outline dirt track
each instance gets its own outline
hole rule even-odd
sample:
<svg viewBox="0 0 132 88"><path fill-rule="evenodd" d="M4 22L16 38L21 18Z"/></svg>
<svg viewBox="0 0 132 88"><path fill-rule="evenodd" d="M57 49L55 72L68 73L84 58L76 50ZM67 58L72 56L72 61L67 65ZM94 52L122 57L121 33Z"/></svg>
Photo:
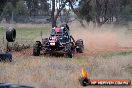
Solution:
<svg viewBox="0 0 132 88"><path fill-rule="evenodd" d="M70 25L71 33L75 39L75 40L79 39L83 39L84 40L85 50L84 55L94 55L99 54L105 52L114 52L127 51L131 51L132 49L132 35L129 35L125 32L127 32L127 28L125 27L118 26L112 25L103 25L102 27L98 27L91 23L87 26L87 24L85 24L85 27L82 27L80 23L76 21L71 24ZM26 50L21 52L15 52L15 54L19 56L19 54L25 55L29 55L29 57L32 53L32 49L28 49L30 50ZM39 40L41 41L41 39L42 38L38 37L34 39L34 41ZM43 35L43 37L47 37L49 35Z"/></svg>

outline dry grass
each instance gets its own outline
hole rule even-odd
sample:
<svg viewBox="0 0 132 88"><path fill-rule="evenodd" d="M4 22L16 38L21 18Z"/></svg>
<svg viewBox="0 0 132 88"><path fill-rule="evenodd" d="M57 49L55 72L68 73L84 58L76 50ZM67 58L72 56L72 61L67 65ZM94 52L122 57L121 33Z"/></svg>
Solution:
<svg viewBox="0 0 132 88"><path fill-rule="evenodd" d="M23 52L17 52L13 53L14 61L15 62L9 63L0 63L0 82L18 84L31 85L36 87L37 88L82 88L79 83L78 79L81 74L81 68L83 67L90 72L89 73L90 78L95 79L131 79L132 81L132 58L131 60L132 55L132 51L127 49L121 50L120 47L130 47L131 43L129 42L128 41L131 36L132 35L127 35L125 34L127 29L125 27L120 30L120 27L109 26L107 25L101 28L96 28L92 26L92 24L85 28L80 27L79 24L75 23L71 26L73 37L74 35L76 39L81 38L84 40L85 44L85 53L80 55L77 54L73 59L63 57L45 56L41 55L40 57L33 57L31 54L32 50L21 51ZM101 86L102 87L96 86L97 87L92 86L89 88L107 88L109 87ZM120 86L119 86L112 86L112 88L125 88ZM118 29L118 31L113 30L113 28ZM125 87L126 88L131 88L132 86L127 86L129 87ZM107 27L110 30L106 30ZM100 29L101 30L96 30L96 29ZM120 51L119 53L116 51ZM127 37L127 39L124 38Z"/></svg>
<svg viewBox="0 0 132 88"><path fill-rule="evenodd" d="M19 58L15 58L13 63L1 63L0 65L0 69L1 73L0 74L0 78L1 82L10 83L22 84L35 86L38 88L79 88L81 87L78 81L78 79L81 74L81 68L84 67L85 67L85 69L89 71L89 74L90 78L95 79L132 79L131 69L128 69L128 67L132 66L131 64L132 60L131 61L132 54L128 54L130 55L115 55L107 56L103 57L102 55L92 56L75 56L75 58L71 59L60 57L61 58L52 57L44 56L46 57L40 56L41 57L26 56L22 56ZM126 88L130 88L132 87L128 87ZM100 87L103 88L105 87ZM114 87L117 88L119 87Z"/></svg>

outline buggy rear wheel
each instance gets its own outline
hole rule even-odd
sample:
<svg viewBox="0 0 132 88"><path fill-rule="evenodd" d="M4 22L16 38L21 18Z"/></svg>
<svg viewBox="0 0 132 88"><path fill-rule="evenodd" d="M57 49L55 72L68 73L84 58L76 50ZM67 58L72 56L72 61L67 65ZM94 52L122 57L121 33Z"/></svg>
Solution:
<svg viewBox="0 0 132 88"><path fill-rule="evenodd" d="M76 51L79 53L83 53L84 49L83 41L84 40L80 39L76 41Z"/></svg>
<svg viewBox="0 0 132 88"><path fill-rule="evenodd" d="M40 42L36 42L33 46L33 55L35 56L39 56L40 54L40 45L41 43Z"/></svg>
<svg viewBox="0 0 132 88"><path fill-rule="evenodd" d="M72 51L72 47L69 43L66 48L67 50L67 54L68 58L73 58L74 54L73 49Z"/></svg>

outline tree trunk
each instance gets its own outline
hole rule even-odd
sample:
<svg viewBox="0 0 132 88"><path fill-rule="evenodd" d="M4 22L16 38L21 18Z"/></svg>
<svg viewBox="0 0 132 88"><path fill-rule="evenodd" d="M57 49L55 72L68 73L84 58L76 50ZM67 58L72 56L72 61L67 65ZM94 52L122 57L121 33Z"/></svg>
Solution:
<svg viewBox="0 0 132 88"><path fill-rule="evenodd" d="M59 15L65 6L68 0L66 0L61 6L59 10L58 8L56 15L55 14L55 1L57 0L52 0L52 8L51 17L52 27L55 27L56 26L56 22Z"/></svg>
<svg viewBox="0 0 132 88"><path fill-rule="evenodd" d="M74 9L74 8L71 1L69 0L69 5L74 13L74 15L75 13L78 18L80 17L80 14L78 10ZM83 27L85 27L85 25L84 25L82 20L80 19L78 19L78 20Z"/></svg>
<svg viewBox="0 0 132 88"><path fill-rule="evenodd" d="M62 5L60 9L58 10L57 11L57 12L54 19L56 21L59 16L59 15L65 6L67 2L67 0L62 4Z"/></svg>
<svg viewBox="0 0 132 88"><path fill-rule="evenodd" d="M52 27L55 27L56 26L56 22L54 18L55 8L55 0L52 0L52 8L51 15L51 19Z"/></svg>

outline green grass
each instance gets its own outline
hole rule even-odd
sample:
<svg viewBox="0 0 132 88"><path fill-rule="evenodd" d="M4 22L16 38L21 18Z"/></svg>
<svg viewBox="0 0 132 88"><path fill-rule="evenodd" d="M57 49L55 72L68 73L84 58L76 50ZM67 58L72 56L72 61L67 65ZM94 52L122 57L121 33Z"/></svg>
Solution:
<svg viewBox="0 0 132 88"><path fill-rule="evenodd" d="M42 36L41 35L41 30L42 32L43 37L44 36L48 36L49 32L50 32L49 27L45 27L35 28L28 28L24 27L22 28L16 28L17 34L16 38L16 42L21 43L22 42L23 43L27 42L30 43L34 42L35 38ZM6 41L5 36L6 30L5 32L4 28L0 28L0 42L3 42L3 37L5 42L5 39Z"/></svg>
<svg viewBox="0 0 132 88"><path fill-rule="evenodd" d="M4 40L5 36L2 35L5 35L4 30L5 32L4 28L0 27L0 42L3 42L3 38Z"/></svg>

